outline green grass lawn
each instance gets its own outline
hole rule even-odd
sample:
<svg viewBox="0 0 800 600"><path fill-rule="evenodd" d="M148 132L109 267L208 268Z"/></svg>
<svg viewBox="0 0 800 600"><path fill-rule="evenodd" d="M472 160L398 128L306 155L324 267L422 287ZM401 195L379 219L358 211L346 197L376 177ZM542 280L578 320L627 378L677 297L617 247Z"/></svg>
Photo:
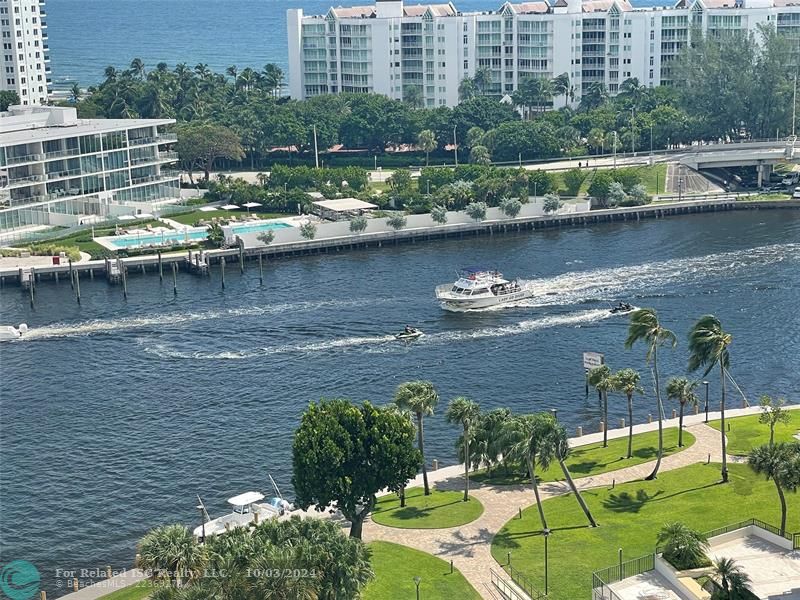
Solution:
<svg viewBox="0 0 800 600"><path fill-rule="evenodd" d="M144 581L118 590L109 594L102 596L103 600L142 600L148 597L153 591L153 584L149 581Z"/></svg>
<svg viewBox="0 0 800 600"><path fill-rule="evenodd" d="M426 600L479 600L480 596L457 569L451 575L449 563L424 552L393 543L376 541L368 545L372 552L372 563L376 578L368 584L361 596L363 600L379 600L412 599L416 597L415 577L420 577L420 598Z"/></svg>
<svg viewBox="0 0 800 600"><path fill-rule="evenodd" d="M658 434L654 431L633 435L633 457L629 459L625 458L627 454L627 437L609 440L608 447L604 448L601 442L573 448L566 462L572 476L576 478L599 474L632 466L656 459ZM529 483L524 474L504 472L501 467L492 474L489 478L485 470L472 475L472 481L501 485ZM673 427L664 429L664 455L668 456L682 450L677 446L678 429ZM543 481L563 480L563 473L556 462L547 470L539 474L539 478ZM695 443L695 437L684 429L683 441L685 449Z"/></svg>
<svg viewBox="0 0 800 600"><path fill-rule="evenodd" d="M720 484L720 465L697 464L659 474L658 479L618 485L613 489L602 487L583 492L583 496L600 526L594 529L589 527L575 499L570 495L544 500L543 507L552 533L549 539L550 600L568 600L590 597L591 572L616 564L618 560L618 549L622 547L625 560L653 552L658 531L666 522L681 521L695 529L706 531L753 517L775 524L780 524L780 508L774 484L753 473L746 464L729 464L730 480L728 484ZM531 579L533 585L543 589L544 545L536 506L524 510L522 518L509 521L493 540L492 555L500 564L507 564L507 553L511 552L513 564ZM800 531L800 494L788 494L788 531Z"/></svg>
<svg viewBox="0 0 800 600"><path fill-rule="evenodd" d="M217 210L204 212L200 210L166 217L182 224L189 225L193 225L200 220L209 221L214 218L229 219L234 215L239 219L245 218L249 215L244 211L235 211ZM250 216L257 216L263 219L269 219L290 216L286 214L271 213L265 212L251 212Z"/></svg>
<svg viewBox="0 0 800 600"><path fill-rule="evenodd" d="M769 425L758 423L759 415L750 415L726 419L726 427L730 423L730 429L727 435L728 442L727 447L728 454L739 455L747 455L753 447L769 443ZM781 442L798 441L793 436L800 431L800 410L792 410L788 412L791 421L787 424L776 424L775 429L775 442ZM718 430L720 429L720 420L708 422L710 426Z"/></svg>
<svg viewBox="0 0 800 600"><path fill-rule="evenodd" d="M406 507L400 508L399 496L392 494L380 497L372 516L373 521L382 525L401 528L414 528L425 529L446 528L466 524L478 518L483 513L483 506L476 498L471 498L469 502L463 502L463 491L447 491L431 490L431 495L426 497L422 487L406 489Z"/></svg>
<svg viewBox="0 0 800 600"><path fill-rule="evenodd" d="M641 167L638 168L642 178L642 183L650 194L663 194L665 191L665 187L667 168L668 164L654 164L656 165Z"/></svg>

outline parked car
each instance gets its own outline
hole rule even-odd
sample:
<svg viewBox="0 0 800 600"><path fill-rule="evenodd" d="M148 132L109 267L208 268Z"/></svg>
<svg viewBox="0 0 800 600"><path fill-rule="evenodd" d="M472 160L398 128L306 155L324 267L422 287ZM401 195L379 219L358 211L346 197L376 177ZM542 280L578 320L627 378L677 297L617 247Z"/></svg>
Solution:
<svg viewBox="0 0 800 600"><path fill-rule="evenodd" d="M794 199L800 199L800 186L796 187L795 188L792 197Z"/></svg>

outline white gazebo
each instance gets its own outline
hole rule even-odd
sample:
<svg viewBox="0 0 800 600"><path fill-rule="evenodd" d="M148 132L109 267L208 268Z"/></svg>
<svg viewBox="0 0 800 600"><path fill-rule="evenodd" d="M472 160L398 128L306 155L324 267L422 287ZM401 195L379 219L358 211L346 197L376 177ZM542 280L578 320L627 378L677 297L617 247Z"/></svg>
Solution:
<svg viewBox="0 0 800 600"><path fill-rule="evenodd" d="M311 202L315 208L315 212L323 218L331 220L341 220L356 215L360 215L365 211L377 208L377 205L354 198L340 198L342 199L322 200Z"/></svg>

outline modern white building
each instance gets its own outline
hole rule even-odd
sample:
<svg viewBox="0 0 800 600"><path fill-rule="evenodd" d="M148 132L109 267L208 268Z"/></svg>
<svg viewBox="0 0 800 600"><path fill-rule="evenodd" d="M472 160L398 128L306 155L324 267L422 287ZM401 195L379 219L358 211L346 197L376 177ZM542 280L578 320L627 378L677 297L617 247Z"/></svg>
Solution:
<svg viewBox="0 0 800 600"><path fill-rule="evenodd" d="M671 64L695 28L713 36L736 30L756 30L760 23L770 23L800 46L800 0L682 0L670 7L635 9L628 0L564 0L505 3L496 11L461 13L453 3L409 6L398 0L376 0L374 5L330 9L326 15L306 16L301 9L288 9L289 77L290 96L300 99L326 93L375 92L400 100L410 87L417 87L426 107L457 105L459 84L464 77L472 77L479 68L490 69L492 80L490 92L496 95L510 94L525 77L552 78L566 72L574 88L574 102L594 83L601 83L612 96L626 78L638 78L640 84L652 86L671 83ZM557 106L566 102L565 95L555 100Z"/></svg>
<svg viewBox="0 0 800 600"><path fill-rule="evenodd" d="M45 0L0 0L0 33L2 37L2 69L0 81L0 91L16 91L22 105L45 104L50 90L50 64L45 5Z"/></svg>
<svg viewBox="0 0 800 600"><path fill-rule="evenodd" d="M174 134L162 132L164 127L175 122L171 119L78 119L75 108L32 106L11 106L8 112L0 113L0 233L14 229L33 230L56 226L71 226L127 214L157 211L161 205L175 203L180 199L179 176L177 171L168 169L168 165L177 161L177 154L167 148L177 140Z"/></svg>

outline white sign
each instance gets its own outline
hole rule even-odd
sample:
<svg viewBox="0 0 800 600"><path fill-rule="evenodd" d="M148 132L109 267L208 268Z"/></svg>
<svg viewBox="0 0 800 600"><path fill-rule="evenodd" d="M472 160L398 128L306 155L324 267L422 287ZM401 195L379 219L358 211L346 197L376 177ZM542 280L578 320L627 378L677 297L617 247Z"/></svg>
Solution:
<svg viewBox="0 0 800 600"><path fill-rule="evenodd" d="M583 365L585 369L591 369L600 366L604 364L604 356L602 353L592 352L583 352Z"/></svg>

